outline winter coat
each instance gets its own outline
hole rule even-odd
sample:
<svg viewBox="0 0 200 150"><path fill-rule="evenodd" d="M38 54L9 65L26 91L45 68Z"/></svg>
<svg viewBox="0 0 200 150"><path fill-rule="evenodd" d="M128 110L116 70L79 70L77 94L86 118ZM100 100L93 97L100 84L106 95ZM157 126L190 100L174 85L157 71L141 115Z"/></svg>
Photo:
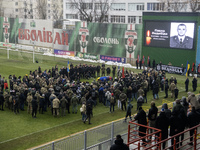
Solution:
<svg viewBox="0 0 200 150"><path fill-rule="evenodd" d="M121 102L125 102L127 99L127 95L125 93L121 93L119 97L119 98Z"/></svg>
<svg viewBox="0 0 200 150"><path fill-rule="evenodd" d="M115 139L115 144L113 144L110 148L110 150L129 150L129 147L125 144L123 143L123 139L117 139L116 141Z"/></svg>
<svg viewBox="0 0 200 150"><path fill-rule="evenodd" d="M199 118L200 117L194 109L194 111L192 110L188 115L188 122L189 128L191 128L199 124L200 121Z"/></svg>
<svg viewBox="0 0 200 150"><path fill-rule="evenodd" d="M128 88L127 91L127 98L132 98L132 88Z"/></svg>
<svg viewBox="0 0 200 150"><path fill-rule="evenodd" d="M136 116L133 118L136 120L138 120L138 124L147 125L146 113L145 112L143 109L140 109ZM145 134L142 134L147 132L146 131L146 127L144 127L140 126L139 128L140 134L139 132L139 136L145 136ZM143 133L141 133L142 131Z"/></svg>
<svg viewBox="0 0 200 150"><path fill-rule="evenodd" d="M171 111L172 110L168 109L168 107L167 103L164 103L162 106L163 109L164 107L164 111L167 118L170 118L171 116Z"/></svg>
<svg viewBox="0 0 200 150"><path fill-rule="evenodd" d="M194 93L192 93L192 94L188 96L188 103L192 104L191 105L191 107L195 107L195 110L200 109L200 103L198 102L196 97Z"/></svg>
<svg viewBox="0 0 200 150"><path fill-rule="evenodd" d="M58 98L55 98L53 101L53 108L59 108L59 106L60 102Z"/></svg>
<svg viewBox="0 0 200 150"><path fill-rule="evenodd" d="M154 121L155 121L157 117L158 109L156 106L152 106L149 110L148 117L149 120Z"/></svg>
<svg viewBox="0 0 200 150"><path fill-rule="evenodd" d="M180 123L180 118L178 117L178 113L175 109L172 113L172 116L171 116L169 121L170 125L170 136L172 136L179 133Z"/></svg>
<svg viewBox="0 0 200 150"><path fill-rule="evenodd" d="M165 112L161 112L160 114L156 119L156 128L161 129L162 136L162 140L166 139L167 137L168 139L168 131L169 123L169 119L166 115Z"/></svg>

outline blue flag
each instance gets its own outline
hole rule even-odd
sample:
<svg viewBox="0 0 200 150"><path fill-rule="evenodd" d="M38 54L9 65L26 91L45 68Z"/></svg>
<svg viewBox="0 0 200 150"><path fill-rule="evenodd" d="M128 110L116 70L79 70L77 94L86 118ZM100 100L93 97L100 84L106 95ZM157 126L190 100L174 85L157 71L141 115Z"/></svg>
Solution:
<svg viewBox="0 0 200 150"><path fill-rule="evenodd" d="M67 72L71 71L70 70L70 67L69 62L68 60L67 68Z"/></svg>

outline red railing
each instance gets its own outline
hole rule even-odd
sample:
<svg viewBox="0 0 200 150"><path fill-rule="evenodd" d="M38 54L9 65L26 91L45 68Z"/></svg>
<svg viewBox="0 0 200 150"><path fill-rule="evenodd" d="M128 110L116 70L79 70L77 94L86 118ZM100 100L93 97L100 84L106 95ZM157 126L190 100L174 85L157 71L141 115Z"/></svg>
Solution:
<svg viewBox="0 0 200 150"><path fill-rule="evenodd" d="M169 141L174 140L173 145L167 147L166 146L164 150L170 149L177 150L183 149L186 150L193 148L193 150L195 150L200 149L200 141L198 138L197 140L197 135L200 134L200 133L196 132L198 131L197 128L200 127L200 124L196 126L188 129L173 136L164 140L158 142L157 144L161 145L162 144ZM176 138L180 138L181 134L185 134L185 138L182 141L176 142ZM190 131L193 130L194 130L193 140L194 141L190 142L190 138L193 136L190 136ZM151 149L157 145L155 144L150 146L149 146L144 149L145 150L147 150ZM177 145L180 145L180 143L185 143L183 144L182 145L177 147ZM189 145L189 143L193 143L193 145ZM186 134L189 134L189 136L186 136ZM160 148L159 150L161 150Z"/></svg>
<svg viewBox="0 0 200 150"><path fill-rule="evenodd" d="M137 150L137 149L139 150L141 146L142 147L145 147L146 145L150 145L154 143L159 143L157 142L161 141L161 130L156 128L150 127L148 125L144 125L136 123L134 119L133 121L130 121L128 127L128 141L127 145L129 146L132 145L133 147L133 144L135 148L131 150ZM147 132L143 133L145 132L141 132L137 129L140 127L145 127ZM149 134L149 129L152 129L153 131L153 132ZM144 141L142 145L140 142L144 139L145 139L145 143ZM157 147L160 148L161 148L161 144L158 144ZM145 136L139 136L139 133L141 133Z"/></svg>

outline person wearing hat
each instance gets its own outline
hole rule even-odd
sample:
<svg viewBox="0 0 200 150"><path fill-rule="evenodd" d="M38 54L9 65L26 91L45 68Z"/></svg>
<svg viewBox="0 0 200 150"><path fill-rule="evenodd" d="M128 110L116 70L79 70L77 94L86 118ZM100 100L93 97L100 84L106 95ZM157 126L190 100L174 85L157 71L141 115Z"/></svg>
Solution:
<svg viewBox="0 0 200 150"><path fill-rule="evenodd" d="M162 135L161 140L164 140L168 138L168 131L169 123L169 119L166 115L165 110L166 109L162 108L160 114L156 119L155 123L155 127L161 130ZM162 147L164 150L165 148L166 142L163 142Z"/></svg>
<svg viewBox="0 0 200 150"><path fill-rule="evenodd" d="M123 138L122 140L121 135L117 135L116 138L115 142L114 143L110 148L110 150L129 150L129 147L124 143L123 142Z"/></svg>
<svg viewBox="0 0 200 150"><path fill-rule="evenodd" d="M114 112L114 108L115 102L114 93L111 93L110 104L110 113ZM113 110L113 111L112 112L112 110Z"/></svg>

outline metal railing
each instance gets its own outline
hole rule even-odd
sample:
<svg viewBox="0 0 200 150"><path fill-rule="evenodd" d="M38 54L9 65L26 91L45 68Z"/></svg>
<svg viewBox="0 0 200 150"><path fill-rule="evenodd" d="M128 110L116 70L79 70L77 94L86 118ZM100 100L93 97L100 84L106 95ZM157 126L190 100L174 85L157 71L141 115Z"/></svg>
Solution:
<svg viewBox="0 0 200 150"><path fill-rule="evenodd" d="M31 149L34 150L81 150L109 150L111 145L113 144L115 139L114 139L116 135L120 134L124 140L125 143L127 143L128 125L128 123L126 123L125 124L124 119L120 119L120 120L99 126L95 128L90 129L64 138L57 140L51 142Z"/></svg>

